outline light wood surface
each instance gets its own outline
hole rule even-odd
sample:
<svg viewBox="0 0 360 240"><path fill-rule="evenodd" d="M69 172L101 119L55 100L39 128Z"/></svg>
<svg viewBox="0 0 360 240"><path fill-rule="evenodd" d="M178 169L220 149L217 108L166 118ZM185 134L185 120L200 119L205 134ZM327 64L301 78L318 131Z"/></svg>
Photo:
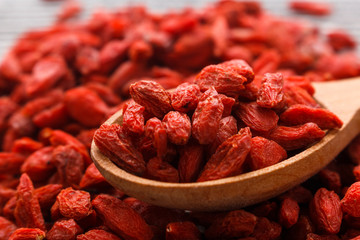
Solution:
<svg viewBox="0 0 360 240"><path fill-rule="evenodd" d="M0 0L0 60L10 49L10 47L14 45L14 41L24 32L36 28L41 28L52 25L55 21L56 14L60 9L64 1L26 0ZM317 25L323 30L327 30L339 28L344 29L352 35L359 44L360 40L360 24L358 24L358 14L360 11L360 2L357 0L322 0L322 2L326 2L332 5L334 10L331 15L320 17L294 13L288 7L289 0L256 0L261 3L265 10L274 15L288 17L305 19ZM108 9L111 11L124 6L140 4L147 6L151 11L160 12L171 10L178 10L187 7L192 7L200 9L207 5L217 0L183 0L179 1L173 0L131 0L127 1L111 0L76 0L82 5L84 10L80 16L80 19L88 19L90 14L100 7ZM357 52L360 53L360 47Z"/></svg>
<svg viewBox="0 0 360 240"><path fill-rule="evenodd" d="M104 176L112 185L129 195L149 203L165 207L202 211L228 210L235 209L254 204L278 195L308 179L329 163L360 131L360 78L354 79L314 84L316 91L315 97L323 106L337 114L344 124L340 130L332 130L319 142L310 148L282 162L266 168L233 177L206 182L181 184L160 182L146 179L132 175L119 168L100 152L93 141L91 149L91 155L96 166ZM121 123L122 112L118 112L103 124Z"/></svg>

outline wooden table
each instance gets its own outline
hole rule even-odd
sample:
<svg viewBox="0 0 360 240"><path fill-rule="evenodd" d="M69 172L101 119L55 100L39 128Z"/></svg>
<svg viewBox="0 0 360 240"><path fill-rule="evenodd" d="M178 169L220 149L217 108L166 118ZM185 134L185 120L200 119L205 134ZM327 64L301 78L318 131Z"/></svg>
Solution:
<svg viewBox="0 0 360 240"><path fill-rule="evenodd" d="M51 25L54 20L54 16L58 12L61 5L64 1L26 0L0 0L0 58L6 53L19 34L29 29ZM323 17L314 17L295 14L288 9L287 4L288 0L259 0L267 10L276 15L300 17L307 19L319 25L322 29L341 28L350 32L357 40L360 44L360 1L356 0L321 0L331 3L335 9L331 16ZM154 11L163 11L169 9L178 9L187 6L192 6L199 8L211 2L216 2L212 0L141 0L143 1L135 0L120 1L112 0L78 0L85 7L81 17L86 19L95 7L104 6L110 9L119 6L140 4L144 4Z"/></svg>

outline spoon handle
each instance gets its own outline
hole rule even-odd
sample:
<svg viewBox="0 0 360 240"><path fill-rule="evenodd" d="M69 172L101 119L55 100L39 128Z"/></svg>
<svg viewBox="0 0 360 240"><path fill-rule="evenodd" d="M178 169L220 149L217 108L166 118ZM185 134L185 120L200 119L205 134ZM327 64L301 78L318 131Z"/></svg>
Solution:
<svg viewBox="0 0 360 240"><path fill-rule="evenodd" d="M345 127L353 118L359 118L360 102L360 77L338 81L312 83L315 88L315 97L323 106L331 111L337 115L343 122Z"/></svg>

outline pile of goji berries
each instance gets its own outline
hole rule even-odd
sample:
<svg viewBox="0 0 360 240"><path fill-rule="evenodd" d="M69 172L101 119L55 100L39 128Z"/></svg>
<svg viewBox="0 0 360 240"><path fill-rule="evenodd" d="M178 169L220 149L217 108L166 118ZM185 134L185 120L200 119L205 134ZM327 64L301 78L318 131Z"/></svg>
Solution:
<svg viewBox="0 0 360 240"><path fill-rule="evenodd" d="M208 181L236 175L249 170L255 170L275 164L287 158L287 151L304 148L325 136L323 129L340 128L343 122L329 111L319 107L317 103L305 89L299 86L303 79L292 81L292 76L284 80L281 73L265 73L260 82L254 81L254 71L245 61L236 59L205 67L196 77L194 83L184 82L169 93L155 81L142 80L130 85L131 100L124 105L123 110L122 124L103 125L95 132L94 141L101 151L120 167L132 173L155 180L174 182Z"/></svg>
<svg viewBox="0 0 360 240"><path fill-rule="evenodd" d="M88 21L67 23L66 18L79 11L69 5L65 13L59 14L59 21L49 28L30 32L23 35L5 57L0 65L0 187L0 239L168 239L355 239L360 233L360 185L355 181L360 179L360 138L358 138L324 170L305 183L273 199L244 209L225 212L204 213L162 208L150 205L128 196L110 186L91 162L89 148L94 132L106 118L119 109L126 109L123 120L132 120L141 109L138 103L122 101L130 96L141 96L130 85L139 80L147 80L145 86L161 84L165 89L176 88L175 92L190 91L196 95L195 76L204 68L199 76L211 74L226 61L242 58L253 68L255 79L241 90L245 103L237 108L254 110L255 103L268 109L277 106L277 95L270 96L273 102L259 96L279 78L275 72L281 73L284 79L283 90L289 88L287 99L304 104L283 118L290 123L299 119L291 119L314 104L310 82L345 78L360 75L358 60L354 52L355 42L346 33L336 30L325 35L310 23L276 17L264 12L258 3L251 1L243 2L223 1L199 10L189 9L161 14L152 14L143 7L124 8L111 12L99 9ZM215 100L223 105L222 116L234 97L232 89L224 85L212 87L205 81L198 85L201 91L207 89L208 95L195 106L193 102L185 103L174 95L177 111L164 119L171 125L174 119L182 119L184 109L193 109L202 104L206 107ZM163 142L164 130L158 130L159 122L155 119L149 122L148 130L155 145L155 154L164 154ZM166 152L170 163L178 150L173 145L184 142L185 137L174 130L174 138L167 142ZM152 113L159 118L171 109L156 108L156 101ZM196 139L207 140L201 120ZM236 126L238 130L249 124L249 119L236 115L245 125ZM260 146L268 144L260 137L250 139ZM126 127L132 132L143 131L132 124ZM183 179L193 179L192 173L187 171ZM199 151L195 148L186 152L192 156ZM240 133L247 136L250 129L246 128ZM152 161L153 167L158 168L160 162ZM268 126L254 124L251 131L255 133L254 127ZM214 152L215 146L206 145ZM233 123L222 122L227 127ZM222 93L224 87L228 96ZM256 154L252 158L262 157Z"/></svg>

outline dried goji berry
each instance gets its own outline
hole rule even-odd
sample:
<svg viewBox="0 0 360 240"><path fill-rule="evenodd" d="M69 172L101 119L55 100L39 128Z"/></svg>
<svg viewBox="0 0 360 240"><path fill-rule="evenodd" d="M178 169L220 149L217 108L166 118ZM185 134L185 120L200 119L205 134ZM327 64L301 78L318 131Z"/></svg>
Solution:
<svg viewBox="0 0 360 240"><path fill-rule="evenodd" d="M305 204L311 201L313 197L311 191L305 188L300 185L297 186L291 189L285 193L279 196L280 198L281 199L290 198L294 200L298 203L301 204Z"/></svg>
<svg viewBox="0 0 360 240"><path fill-rule="evenodd" d="M204 163L204 147L199 144L191 142L189 142L189 143L182 148L181 148L180 152L180 156L178 164L178 169L180 182L192 182L196 180Z"/></svg>
<svg viewBox="0 0 360 240"><path fill-rule="evenodd" d="M235 99L222 94L219 94L222 104L223 102L224 108L222 116L223 118L231 115L233 105L235 104Z"/></svg>
<svg viewBox="0 0 360 240"><path fill-rule="evenodd" d="M308 91L301 87L296 85L286 84L284 86L284 103L288 106L294 105L297 104L303 104L312 107L319 107L319 104L312 97L308 92Z"/></svg>
<svg viewBox="0 0 360 240"><path fill-rule="evenodd" d="M219 128L221 118L223 113L224 107L219 96L213 86L202 95L192 117L192 134L194 138L198 140L202 144L207 144L211 143L216 136Z"/></svg>
<svg viewBox="0 0 360 240"><path fill-rule="evenodd" d="M125 57L127 50L129 46L129 41L115 40L113 40L108 42L104 45L100 51L100 68L102 72L107 73L114 69Z"/></svg>
<svg viewBox="0 0 360 240"><path fill-rule="evenodd" d="M92 202L92 204L100 218L104 221L105 225L121 237L126 240L134 239L139 240L151 240L153 236L152 230L151 229L140 215L121 200L111 196L103 194L99 194Z"/></svg>
<svg viewBox="0 0 360 240"><path fill-rule="evenodd" d="M189 141L191 133L191 124L190 119L185 113L181 113L177 111L169 111L164 117L162 121L166 130L168 138L169 138L170 142L171 142L177 145L184 145Z"/></svg>
<svg viewBox="0 0 360 240"><path fill-rule="evenodd" d="M91 204L90 193L83 191L79 190L75 190L70 187L70 188L63 189L57 196L57 198L56 202L57 202L59 206L59 210L61 215L67 218L72 218L76 220L79 220L87 216L91 213Z"/></svg>
<svg viewBox="0 0 360 240"><path fill-rule="evenodd" d="M342 209L343 211L351 216L356 217L360 217L360 209L359 209L357 204L355 203L357 202L360 195L358 194L360 187L360 182L355 182L350 186L341 202Z"/></svg>
<svg viewBox="0 0 360 240"><path fill-rule="evenodd" d="M18 107L17 104L8 97L0 97L0 130L1 132L4 128L5 130L7 120L11 115L14 111L15 112Z"/></svg>
<svg viewBox="0 0 360 240"><path fill-rule="evenodd" d="M99 52L94 48L86 46L86 47L81 48L77 54L76 59L75 65L80 72L84 75L90 74L90 73L98 71L100 67L100 63Z"/></svg>
<svg viewBox="0 0 360 240"><path fill-rule="evenodd" d="M132 42L132 43L129 48L129 57L131 61L138 62L145 62L150 58L152 57L153 53L153 49L151 45L147 42L143 40L139 40Z"/></svg>
<svg viewBox="0 0 360 240"><path fill-rule="evenodd" d="M228 38L230 28L229 27L226 18L223 16L217 16L214 20L214 21L211 27L211 32L214 43L214 55L218 57L222 55L227 47L227 36Z"/></svg>
<svg viewBox="0 0 360 240"><path fill-rule="evenodd" d="M280 145L273 141L262 137L254 137L251 141L251 149L248 158L248 162L252 170L255 170L270 166L275 164L287 158L287 154L286 152Z"/></svg>
<svg viewBox="0 0 360 240"><path fill-rule="evenodd" d="M131 96L136 102L145 107L145 109L156 117L161 118L168 112L172 110L170 99L170 95L166 91L161 85L153 81L142 80L135 83L130 86L130 92Z"/></svg>
<svg viewBox="0 0 360 240"><path fill-rule="evenodd" d="M341 177L339 173L335 171L325 168L326 169L322 169L318 174L319 177L321 182L324 184L327 189L334 191L339 194L341 192L341 188L342 184L341 181Z"/></svg>
<svg viewBox="0 0 360 240"><path fill-rule="evenodd" d="M10 129L7 130L13 130L17 137L28 136L33 136L36 130L36 127L32 121L31 117L28 116L21 111L18 111L12 115L8 122Z"/></svg>
<svg viewBox="0 0 360 240"><path fill-rule="evenodd" d="M213 53L213 43L210 35L208 31L197 27L194 31L185 33L180 36L173 45L172 51L168 51L167 55L162 59L168 65L174 68L179 68L198 69L210 64L210 59Z"/></svg>
<svg viewBox="0 0 360 240"><path fill-rule="evenodd" d="M51 218L54 221L61 218L63 216L60 213L59 207L59 203L60 202L56 201L55 202L51 208L50 210Z"/></svg>
<svg viewBox="0 0 360 240"><path fill-rule="evenodd" d="M292 0L290 3L290 8L296 11L303 13L315 15L329 15L331 12L331 7L328 3L322 2L312 2L301 0Z"/></svg>
<svg viewBox="0 0 360 240"><path fill-rule="evenodd" d="M340 128L343 124L341 120L333 113L326 109L318 108L314 108L304 105L300 104L296 104L291 106L284 112L280 115L280 120L286 124L291 125L298 125L310 122L316 123L321 129L325 129Z"/></svg>
<svg viewBox="0 0 360 240"><path fill-rule="evenodd" d="M121 240L120 238L110 232L99 229L93 229L83 234L78 235L76 239L79 240Z"/></svg>
<svg viewBox="0 0 360 240"><path fill-rule="evenodd" d="M277 50L269 50L265 51L252 63L254 71L257 75L262 75L266 73L274 73L278 68L280 64L281 57Z"/></svg>
<svg viewBox="0 0 360 240"><path fill-rule="evenodd" d="M0 186L0 214L2 214L2 209L6 203L8 201L15 196L16 192L15 190L4 186Z"/></svg>
<svg viewBox="0 0 360 240"><path fill-rule="evenodd" d="M20 75L22 72L20 64L18 60L14 54L9 53L4 57L4 61L1 62L0 67L0 71L1 75L8 79L17 82L15 81L19 81Z"/></svg>
<svg viewBox="0 0 360 240"><path fill-rule="evenodd" d="M68 118L69 118L67 113L65 104L64 103L60 103L56 105L39 113L34 116L33 121L36 126L42 128L48 127L55 128L59 128L63 126L68 122Z"/></svg>
<svg viewBox="0 0 360 240"><path fill-rule="evenodd" d="M35 65L32 72L32 78L28 79L31 81L27 81L25 90L28 95L32 96L38 93L47 91L51 89L61 78L65 76L67 70L66 68L66 64L62 58L57 56L56 57L52 56L49 56L42 59L38 62Z"/></svg>
<svg viewBox="0 0 360 240"><path fill-rule="evenodd" d="M21 166L21 172L25 173L34 181L40 181L48 179L54 172L55 168L56 167L52 164L52 160L53 152L54 148L50 146L51 147L44 147L30 155Z"/></svg>
<svg viewBox="0 0 360 240"><path fill-rule="evenodd" d="M342 213L340 200L338 195L334 191L329 191L325 188L321 188L317 190L317 191L310 205L310 215L312 220L315 224L318 230L330 234L334 234L339 233L342 220L343 213Z"/></svg>
<svg viewBox="0 0 360 240"><path fill-rule="evenodd" d="M205 231L205 235L207 239L231 238L238 238L250 236L253 232L257 223L257 217L250 213L243 210L235 210L237 211L232 211L226 214L225 216L214 221L214 223Z"/></svg>
<svg viewBox="0 0 360 240"><path fill-rule="evenodd" d="M87 166L88 165L93 162L92 161L86 148L80 141L68 133L65 132L60 130L53 130L46 128L40 133L40 138L42 137L45 142L49 141L52 146L66 145L70 145L74 147L77 151L81 153L81 154Z"/></svg>
<svg viewBox="0 0 360 240"><path fill-rule="evenodd" d="M265 108L260 107L256 102L253 102L249 103L240 103L236 106L235 111L236 116L252 129L256 131L263 132L267 132L276 127L279 118L278 116L273 110Z"/></svg>
<svg viewBox="0 0 360 240"><path fill-rule="evenodd" d="M0 152L0 173L3 174L16 174L20 173L20 168L25 161L26 159L26 157L18 153L6 152Z"/></svg>
<svg viewBox="0 0 360 240"><path fill-rule="evenodd" d="M59 22L64 21L75 16L80 13L81 9L81 7L79 3L76 1L72 0L70 1L66 1L63 5L61 10L57 15L57 19Z"/></svg>
<svg viewBox="0 0 360 240"><path fill-rule="evenodd" d="M285 239L292 239L297 240L306 239L307 234L315 231L315 229L312 223L308 217L304 215L300 215L297 223L286 232L285 233Z"/></svg>
<svg viewBox="0 0 360 240"><path fill-rule="evenodd" d="M145 170L145 162L141 154L133 145L125 134L123 129L120 125L114 124L112 125L102 125L95 133L94 138L95 144L99 147L100 151L122 168L133 173L142 174Z"/></svg>
<svg viewBox="0 0 360 240"><path fill-rule="evenodd" d="M122 125L124 129L130 133L132 133L140 135L144 133L144 123L145 125L144 114L145 108L135 102L132 102L127 105L126 109L124 109L123 116Z"/></svg>
<svg viewBox="0 0 360 240"><path fill-rule="evenodd" d="M169 223L166 227L166 239L169 240L180 240L184 239L193 240L199 240L201 239L201 235L199 230L194 223L188 221L186 222L177 222Z"/></svg>
<svg viewBox="0 0 360 240"><path fill-rule="evenodd" d="M236 45L232 46L228 46L224 51L223 54L222 59L226 60L237 59L242 59L247 62L252 62L253 58L252 52L247 48L240 45Z"/></svg>
<svg viewBox="0 0 360 240"><path fill-rule="evenodd" d="M14 141L11 152L18 153L25 156L28 156L35 152L43 147L43 144L28 137L22 137L24 138L20 138L15 141Z"/></svg>
<svg viewBox="0 0 360 240"><path fill-rule="evenodd" d="M270 139L276 142L280 145L286 150L292 150L302 148L307 146L321 139L325 136L325 132L320 129L315 123L306 123L299 126L291 127L281 126L277 126L269 135Z"/></svg>
<svg viewBox="0 0 360 240"><path fill-rule="evenodd" d="M60 220L55 222L50 230L47 232L46 237L49 240L71 240L76 239L77 235L82 233L83 232L79 225L72 219L68 219L70 220Z"/></svg>
<svg viewBox="0 0 360 240"><path fill-rule="evenodd" d="M16 220L17 227L27 227L31 228L32 227L41 229L45 231L45 225L38 200L34 194L34 188L32 183L30 179L26 174L22 174L20 178L19 184L17 188L16 201L16 206L14 210L14 216Z"/></svg>
<svg viewBox="0 0 360 240"><path fill-rule="evenodd" d="M180 210L176 209L170 209L149 204L141 201L132 197L128 197L122 201L128 205L143 217L147 224L151 227L154 232L154 237L158 237L162 238L165 237L166 231L166 227L169 223L174 222L182 222L187 220L188 218L184 212Z"/></svg>
<svg viewBox="0 0 360 240"><path fill-rule="evenodd" d="M162 21L160 25L160 29L166 32L174 35L178 35L187 32L191 31L197 24L197 20L193 13L182 13L179 15L174 14L172 17L166 18Z"/></svg>
<svg viewBox="0 0 360 240"><path fill-rule="evenodd" d="M273 240L277 239L280 235L282 231L282 229L280 225L278 223L274 222L271 221L264 217L261 217L257 219L257 222L253 232L251 235L257 239L269 240Z"/></svg>
<svg viewBox="0 0 360 240"><path fill-rule="evenodd" d="M283 226L287 228L289 228L295 224L298 220L300 208L297 202L291 198L284 198L281 203L281 204L279 212L279 223Z"/></svg>
<svg viewBox="0 0 360 240"><path fill-rule="evenodd" d="M226 140L237 133L237 121L233 116L229 116L221 119L219 125L219 129L216 135L216 137L213 141L209 146L209 150L211 154L215 152L219 145L220 145Z"/></svg>
<svg viewBox="0 0 360 240"><path fill-rule="evenodd" d="M53 154L52 162L55 167L56 165L59 182L65 186L71 186L77 188L80 181L83 173L85 169L85 164L81 154L71 145L67 145L63 146L59 146L54 149Z"/></svg>
<svg viewBox="0 0 360 240"><path fill-rule="evenodd" d="M48 92L43 95L36 98L26 103L21 110L21 113L28 117L32 117L40 113L46 109L50 108L58 104L58 103L63 101L63 98L64 94L62 90L58 89L54 89L54 90Z"/></svg>
<svg viewBox="0 0 360 240"><path fill-rule="evenodd" d="M197 181L200 182L204 181L213 180L226 177L233 176L240 173L242 169L243 164L250 150L251 146L251 133L249 128L240 129L238 133L229 138L225 141L218 147L216 151L211 157L206 164Z"/></svg>
<svg viewBox="0 0 360 240"><path fill-rule="evenodd" d="M90 129L88 130L81 130L76 136L76 137L87 149L88 151L91 147L91 145L96 129Z"/></svg>
<svg viewBox="0 0 360 240"><path fill-rule="evenodd" d="M314 233L309 233L308 235L307 233L307 237L306 240L340 240L340 238L336 235L318 235Z"/></svg>
<svg viewBox="0 0 360 240"><path fill-rule="evenodd" d="M130 61L129 61L121 63L112 74L108 82L108 86L116 93L121 94L122 89L126 84L128 82L133 79L136 79L142 76L143 76L144 72L145 72L145 68L143 64Z"/></svg>
<svg viewBox="0 0 360 240"><path fill-rule="evenodd" d="M166 129L164 125L158 118L155 117L150 119L146 122L145 129L145 136L149 138L150 138L152 144L155 148L159 157L162 157L166 155L167 151L167 141L168 143L167 137L167 133Z"/></svg>
<svg viewBox="0 0 360 240"><path fill-rule="evenodd" d="M102 100L95 92L87 88L83 87L78 87L67 91L65 95L65 103L66 109L70 116L71 117L85 126L90 127L96 127L100 125L105 119L109 110L107 105Z"/></svg>
<svg viewBox="0 0 360 240"><path fill-rule="evenodd" d="M31 240L40 240L44 239L46 234L44 231L37 228L18 228L18 229L14 231L11 235L8 240L26 240L24 239Z"/></svg>
<svg viewBox="0 0 360 240"><path fill-rule="evenodd" d="M252 213L258 217L265 217L273 219L277 217L276 215L278 211L278 205L276 202L272 201L264 201L252 208L250 211Z"/></svg>
<svg viewBox="0 0 360 240"><path fill-rule="evenodd" d="M56 200L57 195L58 195L63 187L62 185L58 184L47 184L34 190L34 196L38 199L40 206L43 211L46 210L51 209L49 208L53 205Z"/></svg>
<svg viewBox="0 0 360 240"><path fill-rule="evenodd" d="M315 92L315 90L311 83L311 77L309 76L299 76L292 75L288 76L284 76L284 85L295 85L304 89L305 89L312 97Z"/></svg>
<svg viewBox="0 0 360 240"><path fill-rule="evenodd" d="M9 239L10 235L15 231L17 227L10 221L5 218L0 216L0 239Z"/></svg>
<svg viewBox="0 0 360 240"><path fill-rule="evenodd" d="M110 106L114 106L120 104L121 102L121 98L117 95L114 93L112 89L100 83L96 82L90 82L85 85L86 87L87 88L97 93L97 94L106 104Z"/></svg>
<svg viewBox="0 0 360 240"><path fill-rule="evenodd" d="M229 96L238 96L237 91L244 89L244 84L252 81L254 77L254 73L249 65L245 61L241 60L233 60L216 65L211 65L206 67L198 74L196 78L196 82L199 86L202 91L207 91L211 86L215 88L217 92L222 93Z"/></svg>
<svg viewBox="0 0 360 240"><path fill-rule="evenodd" d="M6 202L2 210L2 215L8 219L14 221L15 221L14 212L14 211L16 207L16 200L17 200L16 196L13 196Z"/></svg>
<svg viewBox="0 0 360 240"><path fill-rule="evenodd" d="M93 163L89 165L81 179L80 184L79 182L79 187L83 189L91 188L99 186L100 187L105 185L106 187L107 183L105 179L101 174L94 164L95 163Z"/></svg>
<svg viewBox="0 0 360 240"><path fill-rule="evenodd" d="M173 91L170 92L171 96L171 104L175 111L184 112L186 113L195 109L198 103L200 95L200 89L198 85L194 84L187 83L185 82L176 87Z"/></svg>
<svg viewBox="0 0 360 240"><path fill-rule="evenodd" d="M152 179L167 182L179 182L179 174L177 169L172 166L172 165L158 157L156 157L149 160L146 166L146 174L145 172L146 177Z"/></svg>
<svg viewBox="0 0 360 240"><path fill-rule="evenodd" d="M349 48L354 48L356 45L356 43L352 36L351 36L347 33L341 30L334 30L327 33L327 38L329 43L334 50L337 51Z"/></svg>
<svg viewBox="0 0 360 240"><path fill-rule="evenodd" d="M283 78L282 74L278 73L266 73L263 78L256 102L259 106L267 108L274 108L280 104L282 102L283 98Z"/></svg>

